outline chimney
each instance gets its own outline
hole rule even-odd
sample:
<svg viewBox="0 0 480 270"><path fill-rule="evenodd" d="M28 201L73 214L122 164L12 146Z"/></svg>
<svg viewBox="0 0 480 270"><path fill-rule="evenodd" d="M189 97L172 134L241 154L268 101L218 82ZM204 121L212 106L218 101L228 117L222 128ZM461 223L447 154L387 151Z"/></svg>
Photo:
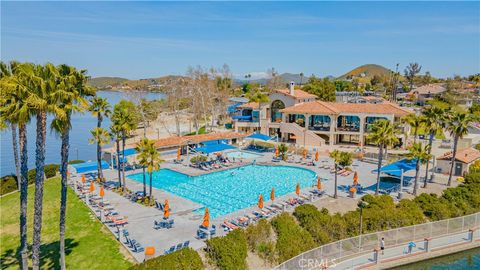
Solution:
<svg viewBox="0 0 480 270"><path fill-rule="evenodd" d="M295 82L293 81L291 81L289 85L289 93L290 95L294 95L295 91L294 86L295 88Z"/></svg>

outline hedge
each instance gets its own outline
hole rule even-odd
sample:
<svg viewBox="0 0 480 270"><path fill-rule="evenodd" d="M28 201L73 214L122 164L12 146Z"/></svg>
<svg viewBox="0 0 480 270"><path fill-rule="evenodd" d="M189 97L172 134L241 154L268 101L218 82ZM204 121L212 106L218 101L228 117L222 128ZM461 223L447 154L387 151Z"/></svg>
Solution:
<svg viewBox="0 0 480 270"><path fill-rule="evenodd" d="M16 177L15 175L8 175L0 178L0 195L6 194L14 191L17 190L17 186ZM44 166L44 170L46 178L50 178L55 177L57 173L59 170L60 165L56 164L48 164ZM29 185L35 183L36 171L36 169L32 169L28 171L27 177L28 183Z"/></svg>
<svg viewBox="0 0 480 270"><path fill-rule="evenodd" d="M282 213L282 214L272 219L271 223L277 235L277 240L275 248L278 258L278 262L283 262L303 252L311 249L316 246L314 241L311 235L305 230L297 224L295 220L290 214L286 213Z"/></svg>
<svg viewBox="0 0 480 270"><path fill-rule="evenodd" d="M247 242L246 237L244 231L240 229L236 229L231 232L223 237L217 237L206 241L207 247L207 253L209 257L215 264L219 269L224 270L229 270L233 269L238 270L247 269L246 259L247 255Z"/></svg>
<svg viewBox="0 0 480 270"><path fill-rule="evenodd" d="M273 237L273 230L269 222L265 219L261 219L257 224L251 225L246 228L245 233L248 245L251 251L255 252L264 260L271 263L275 262L275 243Z"/></svg>
<svg viewBox="0 0 480 270"><path fill-rule="evenodd" d="M86 161L82 160L72 160L67 163L69 164L76 164L83 163Z"/></svg>
<svg viewBox="0 0 480 270"><path fill-rule="evenodd" d="M17 190L17 180L15 175L7 175L0 178L0 195L3 195L11 192Z"/></svg>
<svg viewBox="0 0 480 270"><path fill-rule="evenodd" d="M184 248L180 250L173 253L157 257L150 259L140 264L131 267L130 270L162 269L168 270L172 269L181 270L199 270L204 269L203 263L198 253L194 250L190 248Z"/></svg>

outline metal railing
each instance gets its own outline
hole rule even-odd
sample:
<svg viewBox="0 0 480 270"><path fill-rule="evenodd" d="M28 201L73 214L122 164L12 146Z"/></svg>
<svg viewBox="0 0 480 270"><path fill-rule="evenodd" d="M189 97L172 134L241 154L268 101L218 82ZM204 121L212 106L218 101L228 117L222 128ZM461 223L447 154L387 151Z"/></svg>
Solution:
<svg viewBox="0 0 480 270"><path fill-rule="evenodd" d="M422 241L426 238L432 238L437 239L441 237L468 231L480 225L480 212L470 215L438 221L426 223L384 231L362 235L342 240L321 246L305 252L282 263L273 269L311 269L303 262L312 261L336 261L336 263L340 263L349 259L363 255L370 256L373 250L378 247L382 238L384 238L385 246L389 247L405 245L411 242Z"/></svg>

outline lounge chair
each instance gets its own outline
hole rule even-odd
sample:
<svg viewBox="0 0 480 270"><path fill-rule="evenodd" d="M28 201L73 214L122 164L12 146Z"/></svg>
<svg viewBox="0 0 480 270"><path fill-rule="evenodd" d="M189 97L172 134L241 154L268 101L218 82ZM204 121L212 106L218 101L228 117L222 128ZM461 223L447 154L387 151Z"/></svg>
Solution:
<svg viewBox="0 0 480 270"><path fill-rule="evenodd" d="M176 249L177 251L183 248L183 244L181 243L179 243L176 247Z"/></svg>
<svg viewBox="0 0 480 270"><path fill-rule="evenodd" d="M310 191L311 193L317 196L323 196L326 192L324 190L320 190L320 191L317 189L313 189L315 190Z"/></svg>
<svg viewBox="0 0 480 270"><path fill-rule="evenodd" d="M175 246L171 246L170 249L164 251L166 252L163 253L168 254L173 253L175 250Z"/></svg>
<svg viewBox="0 0 480 270"><path fill-rule="evenodd" d="M186 241L183 243L183 247L181 248L188 248L190 243L190 241Z"/></svg>
<svg viewBox="0 0 480 270"><path fill-rule="evenodd" d="M225 220L223 224L221 225L225 228L230 231L231 231L238 228L238 226L234 225L234 224L227 220Z"/></svg>

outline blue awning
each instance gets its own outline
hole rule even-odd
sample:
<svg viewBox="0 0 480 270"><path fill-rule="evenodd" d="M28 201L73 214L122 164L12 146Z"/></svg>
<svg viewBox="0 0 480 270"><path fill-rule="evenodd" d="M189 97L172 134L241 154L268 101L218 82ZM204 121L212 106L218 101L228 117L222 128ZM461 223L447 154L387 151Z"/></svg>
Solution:
<svg viewBox="0 0 480 270"><path fill-rule="evenodd" d="M411 170L415 170L416 166L416 159L408 160L410 159L403 159L401 160L381 167L380 171L387 174L398 177L402 176L401 175L401 174L402 169L404 173Z"/></svg>
<svg viewBox="0 0 480 270"><path fill-rule="evenodd" d="M98 166L98 162L96 161L90 161L92 162L88 162L76 164L69 165L71 166L75 169L77 173L82 173L94 171L97 171ZM106 161L102 160L101 163L102 169L107 169L109 168L109 164Z"/></svg>
<svg viewBox="0 0 480 270"><path fill-rule="evenodd" d="M124 154L125 152L125 156L128 156L133 155L137 153L135 149L133 148L129 148L131 149L125 149ZM122 156L122 151L120 151L120 156Z"/></svg>
<svg viewBox="0 0 480 270"><path fill-rule="evenodd" d="M222 151L231 149L235 149L237 148L231 145L220 143L222 144L208 144L202 147L199 147L195 149L196 151L205 153L207 154Z"/></svg>
<svg viewBox="0 0 480 270"><path fill-rule="evenodd" d="M242 116L238 115L236 116L232 116L232 119L241 120L251 120L252 118L252 116Z"/></svg>
<svg viewBox="0 0 480 270"><path fill-rule="evenodd" d="M206 141L200 142L201 144L206 145L211 145L222 144L226 144L227 142L227 140L209 140L211 141Z"/></svg>
<svg viewBox="0 0 480 270"><path fill-rule="evenodd" d="M272 140L272 137L262 134L258 133L253 133L255 134L252 134L246 137L246 138L257 139L261 140L266 141Z"/></svg>

